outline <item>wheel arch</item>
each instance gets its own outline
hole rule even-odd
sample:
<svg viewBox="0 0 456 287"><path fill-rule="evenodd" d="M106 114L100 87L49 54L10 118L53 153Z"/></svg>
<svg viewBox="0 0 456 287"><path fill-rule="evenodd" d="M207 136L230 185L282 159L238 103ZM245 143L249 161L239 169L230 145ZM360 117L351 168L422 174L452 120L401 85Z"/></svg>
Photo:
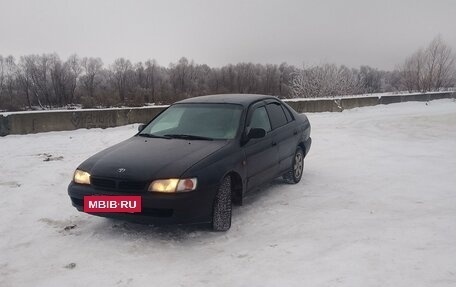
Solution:
<svg viewBox="0 0 456 287"><path fill-rule="evenodd" d="M304 154L304 157L307 155L306 148L304 141L300 141L299 145L298 143L298 148L299 146L302 150Z"/></svg>
<svg viewBox="0 0 456 287"><path fill-rule="evenodd" d="M232 170L228 172L227 172L222 179L226 177L226 176L230 176L232 189L232 199L234 204L238 205L242 205L243 195L243 190L244 186L243 185L243 180L241 176L238 172Z"/></svg>

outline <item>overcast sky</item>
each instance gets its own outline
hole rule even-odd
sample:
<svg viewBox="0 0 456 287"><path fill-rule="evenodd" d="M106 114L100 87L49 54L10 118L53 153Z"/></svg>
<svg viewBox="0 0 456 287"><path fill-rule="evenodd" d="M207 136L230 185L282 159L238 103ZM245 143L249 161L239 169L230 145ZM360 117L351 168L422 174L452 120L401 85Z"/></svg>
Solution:
<svg viewBox="0 0 456 287"><path fill-rule="evenodd" d="M456 0L335 0L331 1L291 0L265 0L261 1L235 0L218 1L214 0L150 1L131 0L125 1L101 0L60 0L46 1L0 0L0 54L4 56L11 54L16 57L27 54L57 52L63 59L75 52L79 55L100 57L108 64L118 57L125 57L135 62L154 58L164 66L184 56L197 62L217 66L244 61L259 63L280 63L284 61L295 65L333 62L353 67L369 65L383 69L391 69L413 51L431 41L438 34L456 50Z"/></svg>

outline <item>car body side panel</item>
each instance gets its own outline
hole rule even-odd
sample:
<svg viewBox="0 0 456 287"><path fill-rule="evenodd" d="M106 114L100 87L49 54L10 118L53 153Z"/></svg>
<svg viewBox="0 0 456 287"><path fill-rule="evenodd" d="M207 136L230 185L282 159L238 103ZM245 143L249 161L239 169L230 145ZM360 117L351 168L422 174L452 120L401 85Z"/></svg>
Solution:
<svg viewBox="0 0 456 287"><path fill-rule="evenodd" d="M298 145L299 141L299 135L296 121L293 121L282 127L278 128L277 133L276 140L278 145L279 153L279 166L280 172L286 171L291 167L294 154Z"/></svg>
<svg viewBox="0 0 456 287"><path fill-rule="evenodd" d="M270 180L278 171L278 149L277 145L273 145L273 134L269 133L264 138L251 140L243 148L245 152L247 171L247 189L249 190Z"/></svg>

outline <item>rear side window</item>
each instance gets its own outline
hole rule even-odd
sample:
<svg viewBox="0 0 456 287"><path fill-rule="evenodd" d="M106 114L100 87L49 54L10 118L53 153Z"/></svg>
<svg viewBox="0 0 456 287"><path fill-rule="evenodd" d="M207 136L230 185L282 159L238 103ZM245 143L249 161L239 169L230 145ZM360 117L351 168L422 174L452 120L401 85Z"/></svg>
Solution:
<svg viewBox="0 0 456 287"><path fill-rule="evenodd" d="M280 104L272 103L266 106L270 119L272 127L272 129L285 125L288 122L285 114Z"/></svg>
<svg viewBox="0 0 456 287"><path fill-rule="evenodd" d="M252 128L261 128L268 132L271 130L271 127L268 115L266 111L265 107L260 107L256 109L255 109L252 115L252 116L249 127Z"/></svg>
<svg viewBox="0 0 456 287"><path fill-rule="evenodd" d="M288 122L291 122L293 119L293 115L292 117L291 113L288 108L282 105L282 107L284 111Z"/></svg>

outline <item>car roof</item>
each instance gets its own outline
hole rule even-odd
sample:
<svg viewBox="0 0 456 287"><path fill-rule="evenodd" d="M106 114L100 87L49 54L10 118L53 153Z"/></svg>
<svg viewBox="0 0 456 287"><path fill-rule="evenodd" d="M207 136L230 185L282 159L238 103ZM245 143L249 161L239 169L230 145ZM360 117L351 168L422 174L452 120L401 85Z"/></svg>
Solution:
<svg viewBox="0 0 456 287"><path fill-rule="evenodd" d="M254 94L218 94L216 95L209 95L190 98L178 102L175 104L186 103L218 103L239 104L248 107L250 104L260 100L273 99L279 99L276 97L266 95Z"/></svg>

